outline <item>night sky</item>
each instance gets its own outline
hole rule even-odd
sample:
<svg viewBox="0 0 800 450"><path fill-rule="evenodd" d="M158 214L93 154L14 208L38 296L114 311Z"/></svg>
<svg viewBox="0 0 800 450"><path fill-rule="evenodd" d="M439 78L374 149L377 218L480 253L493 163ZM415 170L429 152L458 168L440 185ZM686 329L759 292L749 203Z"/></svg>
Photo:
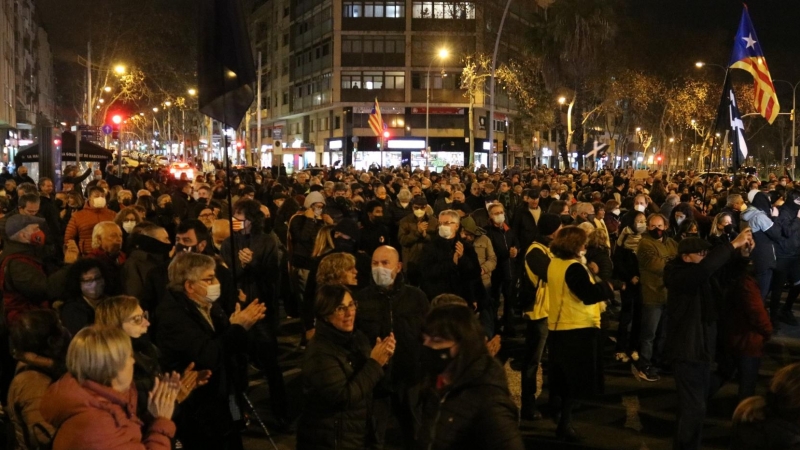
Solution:
<svg viewBox="0 0 800 450"><path fill-rule="evenodd" d="M640 55L642 65L667 63L692 70L692 63L697 60L726 65L730 56L732 41L742 12L742 2L733 0L619 0L621 13L628 19L621 26L616 46ZM773 78L800 82L800 66L797 47L800 43L800 0L754 0L749 3L751 16L766 56ZM51 46L59 61L73 61L77 53L83 54L92 24L82 18L91 16L90 11L97 10L98 5L130 14L130 5L138 2L130 0L38 0L38 11L49 33ZM190 28L195 26L195 2L191 0L138 0L150 2L173 23L181 22ZM176 50L185 55L189 49L169 48L170 43L164 43L164 47L152 49L152 58L159 58L162 50L168 49L174 55Z"/></svg>

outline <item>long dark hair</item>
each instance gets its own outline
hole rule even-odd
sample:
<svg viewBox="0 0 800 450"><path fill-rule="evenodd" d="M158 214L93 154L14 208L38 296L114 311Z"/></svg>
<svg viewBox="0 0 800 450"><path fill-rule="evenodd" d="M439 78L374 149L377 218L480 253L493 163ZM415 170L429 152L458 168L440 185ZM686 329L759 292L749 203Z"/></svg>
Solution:
<svg viewBox="0 0 800 450"><path fill-rule="evenodd" d="M64 284L64 300L70 301L82 298L81 281L81 276L92 269L97 268L102 276L105 284L104 295L112 295L116 294L116 287L112 285L113 281L105 267L97 259L89 258L84 258L77 261L69 267Z"/></svg>
<svg viewBox="0 0 800 450"><path fill-rule="evenodd" d="M459 348L450 370L451 377L454 383L463 375L476 360L489 354L485 342L485 334L480 324L470 309L460 304L447 304L431 309L424 321L422 332L428 336L451 340L458 344Z"/></svg>
<svg viewBox="0 0 800 450"><path fill-rule="evenodd" d="M245 219L251 222L251 235L257 235L263 232L270 232L271 228L265 231L266 223L266 219L263 212L261 210L261 204L255 200L241 199L236 202L233 209L235 214L241 212L245 217Z"/></svg>
<svg viewBox="0 0 800 450"><path fill-rule="evenodd" d="M54 360L54 365L49 368L44 368L44 371L57 378L67 372L65 363L67 350L70 340L69 332L62 326L56 312L52 310L35 309L23 312L17 320L12 323L9 332L10 347L13 354L18 355L28 352Z"/></svg>

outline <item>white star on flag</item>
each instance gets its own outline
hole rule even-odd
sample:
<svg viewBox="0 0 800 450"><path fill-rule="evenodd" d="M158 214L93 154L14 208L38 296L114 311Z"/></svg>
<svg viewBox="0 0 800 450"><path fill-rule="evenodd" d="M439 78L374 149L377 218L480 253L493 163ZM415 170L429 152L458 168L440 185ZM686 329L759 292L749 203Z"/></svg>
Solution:
<svg viewBox="0 0 800 450"><path fill-rule="evenodd" d="M752 38L752 33L742 39L747 43L746 48L751 48L752 46L753 50L755 47L754 47L757 42L757 41Z"/></svg>

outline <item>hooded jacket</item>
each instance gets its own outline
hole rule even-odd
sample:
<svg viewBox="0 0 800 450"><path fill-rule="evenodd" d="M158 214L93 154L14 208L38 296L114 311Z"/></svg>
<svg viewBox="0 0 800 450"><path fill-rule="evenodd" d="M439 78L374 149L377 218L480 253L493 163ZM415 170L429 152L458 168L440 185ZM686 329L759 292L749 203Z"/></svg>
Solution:
<svg viewBox="0 0 800 450"><path fill-rule="evenodd" d="M46 401L41 402L41 412L44 419L58 429L53 444L53 450L71 450L75 449L88 450L126 449L169 450L176 428L171 420L157 418L147 428L143 437L142 431L143 423L136 415L137 392L133 383L127 393L120 393L108 387L89 380L79 383L71 374L67 374L49 387L45 395Z"/></svg>
<svg viewBox="0 0 800 450"><path fill-rule="evenodd" d="M756 193L751 204L741 215L742 220L746 221L748 225L751 229L755 245L750 257L754 264L756 273L760 273L767 269L775 267L776 255L775 244L782 239L780 228L775 226L769 215L771 207L769 200L764 193Z"/></svg>
<svg viewBox="0 0 800 450"><path fill-rule="evenodd" d="M787 193L786 202L780 207L778 217L773 220L775 224L781 232L781 238L776 244L775 249L777 258L795 258L800 256L800 220L798 220L798 212L800 208L800 191L793 190Z"/></svg>

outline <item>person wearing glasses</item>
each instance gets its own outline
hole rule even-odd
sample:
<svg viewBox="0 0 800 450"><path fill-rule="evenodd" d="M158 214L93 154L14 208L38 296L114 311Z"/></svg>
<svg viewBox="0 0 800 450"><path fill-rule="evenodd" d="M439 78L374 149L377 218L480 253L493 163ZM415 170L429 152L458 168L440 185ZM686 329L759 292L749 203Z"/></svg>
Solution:
<svg viewBox="0 0 800 450"><path fill-rule="evenodd" d="M466 300L473 309L477 306L478 298L475 292L485 292L481 279L481 267L475 249L461 238L459 231L461 219L459 213L453 210L444 210L438 216L438 233L424 246L419 267L422 273L421 288L426 294L430 300L442 293L449 293L458 295Z"/></svg>
<svg viewBox="0 0 800 450"><path fill-rule="evenodd" d="M107 270L98 259L87 258L79 260L70 266L64 280L64 303L59 310L61 321L73 337L83 328L95 322L96 307L105 298L116 293L119 288L108 282Z"/></svg>
<svg viewBox="0 0 800 450"><path fill-rule="evenodd" d="M666 335L665 356L672 365L678 399L677 427L675 437L674 448L687 449L701 449L702 432L708 398L714 393L710 391L713 365L715 361L717 334L717 322L721 312L717 307L723 294L713 275L731 260L737 250L743 247L750 251L755 245L752 232L749 228L741 232L732 242L718 245L712 248L708 242L700 238L694 237L682 239L677 248L678 256L667 263L664 269L664 284L667 290L666 314L670 317L666 324Z"/></svg>
<svg viewBox="0 0 800 450"><path fill-rule="evenodd" d="M394 353L396 343L393 333L383 339L377 338L372 350L365 334L354 328L357 310L357 305L348 289L342 285L321 285L317 291L315 307L316 331L305 352L302 364L302 381L305 403L298 423L297 450L329 448L344 449L365 449L372 443L368 436L371 430L369 409L374 389L384 375L384 368Z"/></svg>
<svg viewBox="0 0 800 450"><path fill-rule="evenodd" d="M120 328L131 338L134 361L134 374L133 378L139 397L137 415L141 417L147 417L147 395L154 387L155 381L162 373L159 362L160 353L147 334L150 323L149 313L141 308L137 298L121 295L108 298L99 303L96 310L96 325ZM194 371L194 363L190 363L183 371L181 387L177 400L181 404L195 388L205 385L211 375L211 370Z"/></svg>
<svg viewBox="0 0 800 450"><path fill-rule="evenodd" d="M169 266L167 292L157 309L158 325L156 332L156 344L161 352L160 362L164 371L183 371L194 361L196 370L210 370L213 375L206 386L199 387L182 405L175 419L178 429L178 437L186 448L242 448L240 430L243 425L242 402L244 390L247 386L246 367L242 363L248 349L248 330L265 316L266 308L256 298L244 309L235 301L235 311L228 317L220 305L221 286L215 275L216 264L213 258L202 254L186 252L175 257Z"/></svg>
<svg viewBox="0 0 800 450"><path fill-rule="evenodd" d="M204 207L200 210L197 218L205 225L207 229L211 229L215 220L217 219L216 215L213 209L209 206L204 205Z"/></svg>

